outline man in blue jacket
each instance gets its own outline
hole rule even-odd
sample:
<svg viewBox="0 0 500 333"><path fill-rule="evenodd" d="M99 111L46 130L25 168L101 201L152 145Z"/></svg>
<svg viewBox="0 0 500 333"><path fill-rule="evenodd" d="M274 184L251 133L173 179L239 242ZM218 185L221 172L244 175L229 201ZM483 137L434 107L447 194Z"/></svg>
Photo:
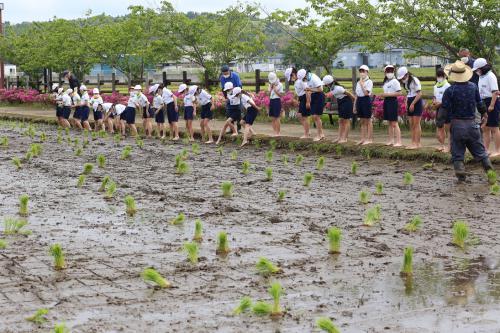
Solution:
<svg viewBox="0 0 500 333"><path fill-rule="evenodd" d="M238 87L242 88L242 84L239 75L235 72L231 71L228 65L223 65L221 68L220 83L221 81L221 88L226 99L226 110L228 110L229 100L227 96L226 92L224 92L224 86L226 82L231 82L233 85L233 87ZM237 130L240 131L241 127L241 125L238 121L237 126Z"/></svg>

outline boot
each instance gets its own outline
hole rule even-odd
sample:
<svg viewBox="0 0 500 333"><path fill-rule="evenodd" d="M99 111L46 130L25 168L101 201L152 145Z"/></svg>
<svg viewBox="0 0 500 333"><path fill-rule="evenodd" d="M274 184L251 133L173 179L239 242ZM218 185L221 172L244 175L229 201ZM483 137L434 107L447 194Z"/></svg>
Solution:
<svg viewBox="0 0 500 333"><path fill-rule="evenodd" d="M465 181L466 179L466 177L465 166L463 161L455 161L453 162L456 178L460 181Z"/></svg>
<svg viewBox="0 0 500 333"><path fill-rule="evenodd" d="M483 167L483 169L487 172L492 169L493 169L492 163L491 162L489 158L487 157L481 161L481 163Z"/></svg>

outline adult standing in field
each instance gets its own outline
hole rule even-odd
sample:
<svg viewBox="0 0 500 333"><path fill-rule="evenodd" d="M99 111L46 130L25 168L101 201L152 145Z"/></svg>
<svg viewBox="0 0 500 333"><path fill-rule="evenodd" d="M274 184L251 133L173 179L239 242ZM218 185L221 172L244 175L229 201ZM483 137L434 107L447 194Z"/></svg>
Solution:
<svg viewBox="0 0 500 333"><path fill-rule="evenodd" d="M77 91L78 90L80 86L80 82L74 73L73 73L69 70L65 70L63 73L63 75L64 79L68 81L70 87L73 91Z"/></svg>
<svg viewBox="0 0 500 333"><path fill-rule="evenodd" d="M409 118L412 143L406 149L414 149L421 148L421 119L423 111L422 90L421 84L418 78L413 75L405 66L398 68L397 75L397 79L404 84L403 86L407 92L406 100L407 114Z"/></svg>
<svg viewBox="0 0 500 333"><path fill-rule="evenodd" d="M285 77L288 83L294 82L294 86L295 92L298 98L299 104L297 115L299 120L304 128L304 135L299 138L306 139L310 137L310 132L309 119L310 113L306 106L306 84L301 80L297 80L297 72L298 74L297 68L293 67L285 70ZM304 69L300 71L305 71Z"/></svg>
<svg viewBox="0 0 500 333"><path fill-rule="evenodd" d="M221 68L221 73L220 78L221 88L225 98L226 99L226 117L230 117L227 113L227 112L230 108L230 104L228 96L226 91L224 91L225 84L228 82L231 82L234 88L238 87L243 89L241 80L239 75L235 72L231 70L230 69L228 65L223 65ZM237 123L237 130L240 131L241 127L240 123L238 121ZM233 123L234 125L234 121L233 119Z"/></svg>
<svg viewBox="0 0 500 333"><path fill-rule="evenodd" d="M474 67L474 63L476 59L472 57L470 51L466 48L461 48L458 53L458 57L459 56L461 61L463 62L472 69ZM479 76L473 71L472 77L469 81L476 84L477 85L479 81Z"/></svg>
<svg viewBox="0 0 500 333"><path fill-rule="evenodd" d="M359 69L360 78L357 82L355 89L355 94L356 96L354 104L354 110L361 122L361 138L358 144L363 145L371 144L373 141L373 133L372 110L372 103L373 81L369 77L369 67L366 65L361 65Z"/></svg>
<svg viewBox="0 0 500 333"><path fill-rule="evenodd" d="M472 76L472 69L461 61L458 61L445 67L445 72L453 83L444 93L442 101L442 107L444 111L440 116L442 117L448 115L451 121L451 149L452 159L456 176L459 181L466 181L466 175L464 161L464 156L466 147L477 161L481 161L483 168L487 171L493 168L481 136L480 125L476 123L475 118L476 109L480 112L484 123L486 116L486 108L480 97L478 86L469 81Z"/></svg>

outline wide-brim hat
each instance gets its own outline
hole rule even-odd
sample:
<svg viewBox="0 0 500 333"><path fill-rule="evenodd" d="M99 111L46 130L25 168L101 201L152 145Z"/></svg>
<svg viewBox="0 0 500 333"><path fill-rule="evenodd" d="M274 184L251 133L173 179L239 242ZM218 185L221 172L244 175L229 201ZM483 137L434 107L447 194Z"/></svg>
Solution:
<svg viewBox="0 0 500 333"><path fill-rule="evenodd" d="M459 82L466 82L470 80L473 75L473 73L472 69L463 62L459 60L458 59L455 63L446 65L444 70L448 77L450 81Z"/></svg>

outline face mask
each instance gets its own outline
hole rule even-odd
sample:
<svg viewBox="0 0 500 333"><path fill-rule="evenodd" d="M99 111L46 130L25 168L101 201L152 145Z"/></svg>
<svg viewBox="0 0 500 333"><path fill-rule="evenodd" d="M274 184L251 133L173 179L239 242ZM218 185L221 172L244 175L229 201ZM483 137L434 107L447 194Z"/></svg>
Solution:
<svg viewBox="0 0 500 333"><path fill-rule="evenodd" d="M134 91L132 91L130 94L131 97L134 97L138 94Z"/></svg>
<svg viewBox="0 0 500 333"><path fill-rule="evenodd" d="M307 81L310 81L312 77L312 73L308 73L307 76Z"/></svg>
<svg viewBox="0 0 500 333"><path fill-rule="evenodd" d="M368 77L367 73L360 73L360 76L363 80L367 78Z"/></svg>
<svg viewBox="0 0 500 333"><path fill-rule="evenodd" d="M224 74L223 77L227 79L228 78L231 76L228 74Z"/></svg>
<svg viewBox="0 0 500 333"><path fill-rule="evenodd" d="M469 58L467 57L461 57L461 61L465 63L467 63L469 60Z"/></svg>
<svg viewBox="0 0 500 333"><path fill-rule="evenodd" d="M386 77L389 79L393 79L394 77L394 73L386 73Z"/></svg>
<svg viewBox="0 0 500 333"><path fill-rule="evenodd" d="M437 80L437 82L443 82L444 80L444 78L442 77L438 77Z"/></svg>

